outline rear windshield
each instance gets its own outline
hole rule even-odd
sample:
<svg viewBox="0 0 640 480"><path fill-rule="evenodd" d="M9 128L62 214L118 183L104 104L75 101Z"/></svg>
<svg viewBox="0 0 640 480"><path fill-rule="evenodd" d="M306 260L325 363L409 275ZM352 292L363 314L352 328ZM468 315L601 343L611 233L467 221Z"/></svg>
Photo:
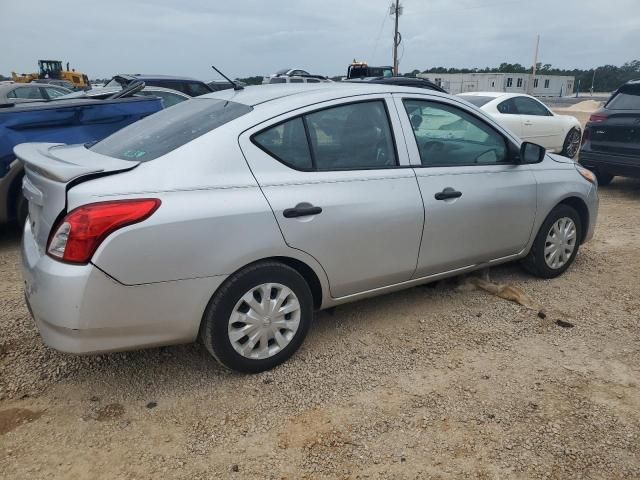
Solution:
<svg viewBox="0 0 640 480"><path fill-rule="evenodd" d="M495 97L480 96L468 95L459 95L459 97L478 107L481 107L486 104L495 99Z"/></svg>
<svg viewBox="0 0 640 480"><path fill-rule="evenodd" d="M251 111L252 107L242 104L228 101L213 99L192 99L173 106L169 109L162 110L122 129L89 148L97 153L124 160L139 161L147 161L155 159L189 142L198 137Z"/></svg>
<svg viewBox="0 0 640 480"><path fill-rule="evenodd" d="M622 89L613 97L609 101L606 106L606 108L614 110L640 110L640 88L628 88L626 89Z"/></svg>

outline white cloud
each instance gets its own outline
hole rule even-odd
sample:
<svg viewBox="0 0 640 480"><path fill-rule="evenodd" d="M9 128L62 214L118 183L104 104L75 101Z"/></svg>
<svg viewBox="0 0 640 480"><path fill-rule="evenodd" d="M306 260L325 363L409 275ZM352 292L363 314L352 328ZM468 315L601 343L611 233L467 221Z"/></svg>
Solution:
<svg viewBox="0 0 640 480"><path fill-rule="evenodd" d="M333 75L343 73L353 57L380 64L391 64L392 19L386 17L390 0L269 0L239 0L227 2L209 0L155 1L113 0L102 2L86 0L29 0L28 5L18 0L0 0L0 16L3 20L3 51L0 61L0 73L35 71L38 58L54 58L66 61L93 77L102 77L121 72L182 74L208 79L214 76L209 67L212 63L233 76L264 74L286 67L300 66L318 73ZM613 0L605 4L597 0L532 0L405 0L399 28L404 37L401 70L406 71L434 66L494 66L504 61L529 65L532 61L535 34L542 34L540 61L562 67L588 67L605 64L620 64L638 57L640 2L636 0Z"/></svg>

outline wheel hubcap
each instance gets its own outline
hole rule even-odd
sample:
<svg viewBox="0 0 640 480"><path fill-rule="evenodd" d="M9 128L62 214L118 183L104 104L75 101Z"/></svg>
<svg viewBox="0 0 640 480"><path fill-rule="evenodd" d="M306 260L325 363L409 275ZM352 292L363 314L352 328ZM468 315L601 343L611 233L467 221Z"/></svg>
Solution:
<svg viewBox="0 0 640 480"><path fill-rule="evenodd" d="M575 223L569 217L563 217L555 222L552 226L547 236L544 251L544 256L546 264L553 269L558 269L564 266L569 260L575 248L577 235Z"/></svg>
<svg viewBox="0 0 640 480"><path fill-rule="evenodd" d="M573 158L576 154L579 148L581 137L580 133L577 131L573 131L569 138L569 143L567 147L567 153L569 157Z"/></svg>
<svg viewBox="0 0 640 480"><path fill-rule="evenodd" d="M288 345L296 334L300 321L301 310L299 300L290 288L278 283L266 283L254 287L243 295L237 302L229 319L228 328L229 339L235 351L244 357L252 359L265 359L277 354Z"/></svg>

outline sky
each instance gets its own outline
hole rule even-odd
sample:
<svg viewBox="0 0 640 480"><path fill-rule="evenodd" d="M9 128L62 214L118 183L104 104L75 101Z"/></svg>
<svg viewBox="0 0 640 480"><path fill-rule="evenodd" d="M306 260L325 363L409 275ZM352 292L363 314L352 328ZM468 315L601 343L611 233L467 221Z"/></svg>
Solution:
<svg viewBox="0 0 640 480"><path fill-rule="evenodd" d="M294 67L329 76L345 74L348 64L355 58L376 65L392 65L393 18L389 16L390 0L148 0L0 0L0 18L3 26L0 71L4 75L37 71L37 59L58 59L94 78L109 77L117 73L155 73L183 75L209 80L217 77L209 67L213 64L233 78L269 74L283 68ZM402 36L400 72L439 66L450 67L474 67L497 66L503 62L532 65L536 35L541 35L539 61L566 68L589 68L606 64L617 65L640 58L640 0L402 0L404 11L399 23Z"/></svg>

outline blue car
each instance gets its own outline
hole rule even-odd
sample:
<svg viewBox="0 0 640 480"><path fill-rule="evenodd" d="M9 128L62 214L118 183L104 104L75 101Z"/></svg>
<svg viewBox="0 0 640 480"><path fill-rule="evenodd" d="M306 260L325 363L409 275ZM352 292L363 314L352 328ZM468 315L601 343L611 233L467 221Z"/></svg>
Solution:
<svg viewBox="0 0 640 480"><path fill-rule="evenodd" d="M27 217L27 204L21 192L23 165L16 160L13 151L15 145L28 142L50 142L70 144L85 144L99 141L127 125L156 112L163 108L162 99L152 96L133 96L145 86L144 82L137 80L124 85L123 89L105 99L87 98L73 98L43 102L8 105L0 109L0 224L16 218L22 224Z"/></svg>

